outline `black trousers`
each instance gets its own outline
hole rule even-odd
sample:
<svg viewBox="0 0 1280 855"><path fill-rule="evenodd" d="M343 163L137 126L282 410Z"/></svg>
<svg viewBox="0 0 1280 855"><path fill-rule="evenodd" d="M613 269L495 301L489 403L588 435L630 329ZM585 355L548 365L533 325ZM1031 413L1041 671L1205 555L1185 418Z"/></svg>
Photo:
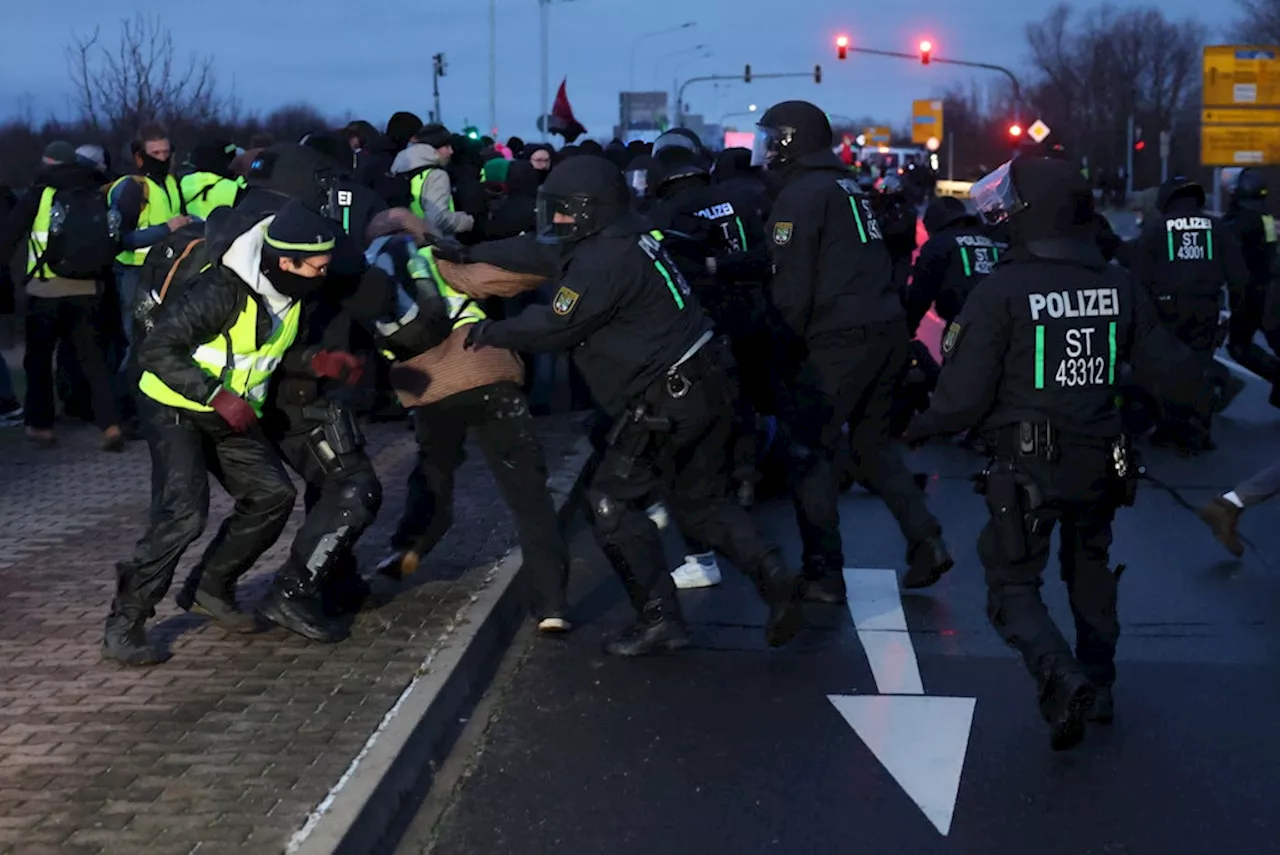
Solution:
<svg viewBox="0 0 1280 855"><path fill-rule="evenodd" d="M137 544L134 557L117 565L116 611L149 618L171 585L174 572L187 547L201 535L207 523L210 499L208 477L212 473L232 497L236 507L220 527L191 576L203 591L224 599L233 599L236 582L278 538L292 510L296 493L276 453L259 428L242 435L231 433L215 414L192 413L157 404L140 394L141 428L151 453L152 493L149 526Z"/></svg>
<svg viewBox="0 0 1280 855"><path fill-rule="evenodd" d="M453 525L453 498L456 470L464 463L467 431L472 430L503 497L513 516L525 565L530 568L535 589L533 608L538 616L563 615L567 609L568 551L547 484L548 474L545 456L524 394L516 383L501 382L458 393L440 402L416 409L414 416L419 453L418 465L409 476L407 503L392 542L396 549L413 549L425 557Z"/></svg>
<svg viewBox="0 0 1280 855"><path fill-rule="evenodd" d="M1217 343L1219 319L1218 305L1221 298L1217 296L1164 295L1156 295L1155 305L1161 320L1172 333L1195 354L1206 370L1212 366ZM1181 442L1191 443L1200 438L1201 429L1193 426L1194 410L1164 403L1163 427Z"/></svg>
<svg viewBox="0 0 1280 855"><path fill-rule="evenodd" d="M924 499L891 436L891 419L895 395L906 365L909 347L904 328L900 334L887 335L837 349L813 349L796 385L796 396L784 417L793 438L793 497L803 548L804 573L810 578L843 573L844 559L838 511L840 473L837 467L846 424L853 477L880 496L897 520L910 547L941 533L941 526L927 508Z"/></svg>
<svg viewBox="0 0 1280 855"><path fill-rule="evenodd" d="M1109 687L1115 680L1114 656L1120 630L1117 615L1117 578L1108 564L1118 486L1109 450L1062 443L1060 460L1053 462L1031 457L1017 457L1015 467L1035 483L1043 497L1043 503L1032 515L1042 522L1034 532L1025 527L1026 554L1013 556L994 518L988 522L979 536L978 553L984 567L988 594L988 616L994 628L1007 643L1020 652L1031 675L1042 678L1055 667L1071 666L1071 648L1047 611L1040 594L1054 526L1060 526L1060 551L1061 577L1067 586L1076 629L1075 661L1095 684Z"/></svg>
<svg viewBox="0 0 1280 855"><path fill-rule="evenodd" d="M761 562L778 547L762 538L747 511L729 500L735 403L738 395L736 372L727 340L719 338L705 345L682 369L692 383L683 395L674 395L663 378L645 396L651 423L628 421L605 449L584 496L595 536L623 582L638 613L652 600L674 596L675 591L657 528L646 514L648 506L661 498L685 537L723 554L755 582Z"/></svg>
<svg viewBox="0 0 1280 855"><path fill-rule="evenodd" d="M381 504L382 488L372 463L362 446L332 458L328 455L324 429L327 418L309 417L306 408L280 404L277 419L268 420L268 433L281 457L305 481L304 504L306 516L295 537L288 559L277 576L277 585L291 596L305 597L317 595L322 585L336 572L357 572L351 552L359 538L375 519Z"/></svg>
<svg viewBox="0 0 1280 855"><path fill-rule="evenodd" d="M102 298L96 295L55 298L29 297L25 322L26 349L24 363L28 383L26 397L26 425L36 429L51 429L54 425L56 399L54 377L55 350L70 345L80 370L88 385L94 420L102 430L119 424L120 419L104 354L105 340L102 332L105 318Z"/></svg>

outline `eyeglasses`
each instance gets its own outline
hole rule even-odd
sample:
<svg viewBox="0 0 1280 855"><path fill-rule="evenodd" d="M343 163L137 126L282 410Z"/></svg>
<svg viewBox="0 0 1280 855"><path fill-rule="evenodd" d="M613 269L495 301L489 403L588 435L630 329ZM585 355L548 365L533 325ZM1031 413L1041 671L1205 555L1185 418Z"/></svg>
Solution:
<svg viewBox="0 0 1280 855"><path fill-rule="evenodd" d="M304 259L299 262L299 266L304 267L314 272L319 278L327 275L329 264L325 263L320 265L313 264L307 260Z"/></svg>

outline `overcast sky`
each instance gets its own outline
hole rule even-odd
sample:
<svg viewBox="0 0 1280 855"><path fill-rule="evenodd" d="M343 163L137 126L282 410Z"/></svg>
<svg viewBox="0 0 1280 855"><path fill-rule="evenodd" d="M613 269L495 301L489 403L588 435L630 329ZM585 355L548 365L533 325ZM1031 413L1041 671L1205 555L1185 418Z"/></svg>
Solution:
<svg viewBox="0 0 1280 855"><path fill-rule="evenodd" d="M631 86L633 52L636 89L671 89L674 79L713 74L739 75L747 62L755 73L809 72L819 62L825 73L821 86L806 80L691 85L685 97L691 109L715 121L725 114L790 98L812 99L829 112L856 117L870 115L896 125L909 121L911 99L932 97L951 84L972 77L970 70L852 54L844 63L835 59L834 38L841 32L867 47L911 52L923 37L934 41L936 56L996 63L1018 70L1028 62L1024 26L1050 6L1035 0L907 0L853 3L846 0L645 0L555 0L549 9L551 91L567 76L569 97L578 117L594 136L607 136L618 119L618 92ZM443 120L456 128L468 121L484 129L490 124L489 0L398 0L361 3L354 0L188 0L59 0L55 4L12 0L22 11L8 20L6 45L0 52L0 116L12 116L29 103L38 117L69 112L69 88L63 49L74 37L101 25L105 37L114 42L121 18L137 12L159 15L172 31L180 52L211 55L223 87L232 86L245 108L264 111L288 102L307 101L337 115L348 111L381 127L391 112L405 108L426 117L431 105L431 54L444 51L450 66L441 84ZM534 137L541 93L538 0L496 0L496 119L500 133ZM1170 17L1201 17L1208 27L1207 39L1226 22L1208 20L1202 0L1163 0L1159 4ZM697 26L661 36L644 35L688 21ZM1117 6L1150 4L1119 0Z"/></svg>

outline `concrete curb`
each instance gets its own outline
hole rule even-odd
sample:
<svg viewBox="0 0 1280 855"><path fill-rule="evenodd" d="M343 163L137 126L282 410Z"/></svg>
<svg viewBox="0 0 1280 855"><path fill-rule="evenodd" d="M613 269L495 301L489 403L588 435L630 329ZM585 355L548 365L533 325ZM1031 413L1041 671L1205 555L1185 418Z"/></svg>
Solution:
<svg viewBox="0 0 1280 855"><path fill-rule="evenodd" d="M527 582L518 548L492 569L482 589L455 615L452 625L345 772L286 845L288 855L370 855L393 850L422 794L429 788L439 767L452 749L475 704L487 688L514 635L527 618L525 607ZM564 469L549 481L562 527L568 524L591 467L592 446L585 436L576 443Z"/></svg>

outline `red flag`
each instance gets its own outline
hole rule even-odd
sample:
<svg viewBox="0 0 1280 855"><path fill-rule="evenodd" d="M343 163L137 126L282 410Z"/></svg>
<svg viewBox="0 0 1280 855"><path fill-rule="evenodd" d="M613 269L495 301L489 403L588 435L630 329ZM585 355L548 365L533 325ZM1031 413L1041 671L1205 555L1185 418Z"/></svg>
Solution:
<svg viewBox="0 0 1280 855"><path fill-rule="evenodd" d="M854 158L849 139L845 138L842 144L839 156L843 163L851 166L854 162Z"/></svg>
<svg viewBox="0 0 1280 855"><path fill-rule="evenodd" d="M548 132L562 136L567 144L571 144L580 136L586 132L585 128L575 117L567 96L566 86L567 82L567 77L560 85L549 119L547 127Z"/></svg>

